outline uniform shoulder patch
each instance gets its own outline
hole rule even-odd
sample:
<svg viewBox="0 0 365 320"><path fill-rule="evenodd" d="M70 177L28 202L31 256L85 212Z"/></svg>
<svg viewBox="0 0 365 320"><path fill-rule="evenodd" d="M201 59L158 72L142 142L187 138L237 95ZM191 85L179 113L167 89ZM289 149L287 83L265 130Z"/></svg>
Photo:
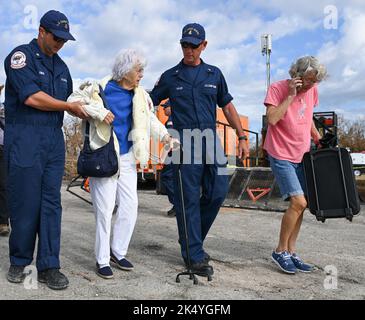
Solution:
<svg viewBox="0 0 365 320"><path fill-rule="evenodd" d="M16 51L12 56L10 60L11 64L11 68L16 69L20 69L26 66L26 54L21 51Z"/></svg>

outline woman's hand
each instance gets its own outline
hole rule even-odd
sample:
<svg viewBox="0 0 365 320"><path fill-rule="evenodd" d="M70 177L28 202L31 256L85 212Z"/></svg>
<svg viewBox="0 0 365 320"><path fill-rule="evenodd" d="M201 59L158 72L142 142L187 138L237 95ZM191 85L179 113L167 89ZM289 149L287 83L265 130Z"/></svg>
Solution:
<svg viewBox="0 0 365 320"><path fill-rule="evenodd" d="M161 142L164 143L164 148L163 146L162 152L160 158L161 163L164 163L166 158L171 150L174 151L179 149L181 144L179 140L171 137L168 133L167 135L166 135L162 138Z"/></svg>
<svg viewBox="0 0 365 320"><path fill-rule="evenodd" d="M175 150L179 148L180 144L179 140L174 138L168 134L167 134L162 138L161 142L164 143L164 148L170 150Z"/></svg>
<svg viewBox="0 0 365 320"><path fill-rule="evenodd" d="M115 118L113 113L109 111L107 115L105 117L103 121L104 122L109 125L112 125L110 124L114 121L114 117Z"/></svg>
<svg viewBox="0 0 365 320"><path fill-rule="evenodd" d="M297 90L304 85L303 84L302 78L298 77L295 78L291 78L293 79L289 80L289 96L296 96L297 94Z"/></svg>
<svg viewBox="0 0 365 320"><path fill-rule="evenodd" d="M167 134L162 138L161 142L165 144L165 145L170 144L170 143L172 139L172 137L168 134Z"/></svg>

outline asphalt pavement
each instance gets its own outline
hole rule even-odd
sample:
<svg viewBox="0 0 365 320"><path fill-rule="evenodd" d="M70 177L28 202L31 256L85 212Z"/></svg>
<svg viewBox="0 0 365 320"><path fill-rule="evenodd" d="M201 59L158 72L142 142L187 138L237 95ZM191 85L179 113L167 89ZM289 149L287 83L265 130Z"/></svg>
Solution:
<svg viewBox="0 0 365 320"><path fill-rule="evenodd" d="M175 218L167 217L166 213L170 206L166 196L158 195L152 190L139 190L139 215L127 257L136 267L130 272L114 269L114 279L104 280L95 274L94 244L95 222L91 205L71 194L63 186L62 193L63 213L61 255L62 271L69 277L70 285L68 289L61 291L52 291L43 284L37 283L30 274L24 284L12 284L6 281L6 273L9 267L8 250L8 238L0 238L0 300L39 299L55 300L64 299L122 299L163 300L176 299L189 300L193 299L232 300L271 299L275 300L316 299L365 299L365 222L364 209L351 223L344 219L328 220L324 223L317 222L314 216L306 212L299 239L297 251L304 260L316 265L316 271L309 274L300 273L293 275L284 274L272 263L270 255L277 242L282 213L253 210L222 208L205 242L205 250L211 255L214 274L212 282L200 277L197 286L187 277L182 277L180 283L175 282L176 275L184 269L177 241L177 227ZM80 189L81 195L90 196Z"/></svg>

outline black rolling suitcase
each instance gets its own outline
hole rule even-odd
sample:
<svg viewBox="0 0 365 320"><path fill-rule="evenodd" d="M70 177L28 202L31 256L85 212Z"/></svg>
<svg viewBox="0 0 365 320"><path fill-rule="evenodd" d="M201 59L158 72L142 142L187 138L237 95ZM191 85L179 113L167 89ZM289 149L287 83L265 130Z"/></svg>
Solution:
<svg viewBox="0 0 365 320"><path fill-rule="evenodd" d="M360 203L354 175L352 167L352 160L347 150L343 148L326 148L308 152L303 156L303 163L307 189L307 199L310 212L315 215L318 221L324 222L329 218L345 218L352 221L353 216L359 213L360 209Z"/></svg>

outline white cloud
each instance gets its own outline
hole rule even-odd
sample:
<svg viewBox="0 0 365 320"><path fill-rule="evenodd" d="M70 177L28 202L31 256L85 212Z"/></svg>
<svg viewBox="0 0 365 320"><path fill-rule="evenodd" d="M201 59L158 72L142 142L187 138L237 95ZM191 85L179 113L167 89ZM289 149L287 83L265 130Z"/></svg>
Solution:
<svg viewBox="0 0 365 320"><path fill-rule="evenodd" d="M365 61L363 58L365 55L365 37L362 31L365 23L365 11L361 12L353 9L346 8L343 15L344 23L340 30L341 36L337 42L333 42L325 43L318 53L319 57L327 66L330 76L328 80L324 82L322 86L323 92L322 99L336 108L341 109L341 106L357 103L365 101L365 92L363 89L365 86L365 80L363 76L365 72ZM364 110L359 108L355 114L359 114L364 113Z"/></svg>
<svg viewBox="0 0 365 320"><path fill-rule="evenodd" d="M340 23L339 30L323 30L324 9L329 2L325 0L310 0L303 2L284 0L269 1L257 0L250 2L238 0L223 1L190 1L188 6L186 1L168 0L130 0L96 1L82 0L76 1L40 0L35 2L40 15L51 7L65 12L71 20L71 30L77 40L74 44L69 42L61 52L77 82L84 78L99 78L108 73L116 53L122 48L135 47L142 49L149 61L142 84L147 88L151 88L162 72L178 63L182 56L179 42L182 26L186 23L194 21L205 25L207 33L208 46L202 57L208 63L216 65L223 71L238 110L242 114L248 115L253 129L259 131L261 124L261 117L265 110L262 103L265 95L265 80L266 74L265 59L260 52L260 34L272 32L274 44L272 71L272 79L279 79L287 77L287 71L292 61L285 52L281 56L275 48L276 43L288 39L290 45L303 53L314 52L328 67L330 78L320 85L320 94L321 108L334 108L348 111L343 106L353 105L351 114L360 112L359 101L365 101L365 81L362 76L365 72L365 37L362 31L365 21L365 4L361 1L330 1L338 8ZM23 9L28 4L28 0L10 1L1 0L1 7L6 9L8 17L17 17L9 23L0 22L0 42L7 45L0 46L0 55L3 59L16 45L29 42L36 34L36 30L25 30L22 24L24 17ZM310 40L295 39L295 36L307 30L315 30L325 40L322 46L316 49L316 41ZM6 78L1 70L0 83ZM3 11L0 15L3 21L7 21Z"/></svg>

